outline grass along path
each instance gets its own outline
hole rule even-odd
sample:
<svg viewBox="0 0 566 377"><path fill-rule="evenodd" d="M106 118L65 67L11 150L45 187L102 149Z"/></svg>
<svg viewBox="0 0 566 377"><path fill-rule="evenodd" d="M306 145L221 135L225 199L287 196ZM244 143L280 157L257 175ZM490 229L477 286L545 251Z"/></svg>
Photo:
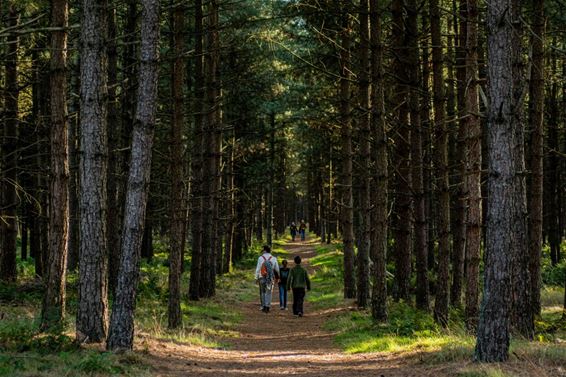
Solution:
<svg viewBox="0 0 566 377"><path fill-rule="evenodd" d="M404 304L390 304L390 322L382 325L373 324L367 312L357 310L352 301L342 299L341 253L335 245L327 246L309 240L305 242L290 242L274 247L274 255L291 261L294 255L300 255L312 276L313 290L307 293L304 318L294 317L291 312L278 310L278 296L275 289L272 310L268 315L259 311L258 289L253 283L252 270L238 270L219 284L218 295L213 301L199 303L200 310L233 307L223 313L207 314L207 320L218 317L220 321L236 317L234 322L226 326L230 330L213 336L214 342L200 345L180 339L149 336L143 346L153 376L246 376L255 375L269 377L288 375L315 377L352 376L367 377L422 376L501 377L514 376L565 376L566 347L560 341L547 343L514 341L512 345L512 359L508 363L484 365L471 362L475 338L463 330L458 320L449 329L443 330L435 324L430 314L418 312Z"/></svg>
<svg viewBox="0 0 566 377"><path fill-rule="evenodd" d="M327 307L308 302L312 292L308 292L305 304L305 316L301 318L294 317L290 311L282 311L278 309L278 295L274 294L273 310L268 314L259 311L258 296L243 302L240 309L243 319L237 328L240 336L224 339L228 346L224 349L211 349L167 341L152 342L147 346L151 363L157 376L242 376L256 375L265 377L287 375L310 376L422 376L427 368L415 368L415 365L408 365L404 356L381 353L365 354L344 354L334 341L335 333L326 329L325 323L350 309L344 304L334 307ZM289 242L284 247L285 252L289 254L289 261L295 255L300 255L304 264L312 273L317 268L310 265L309 260L316 255L316 241ZM315 279L312 296L322 297L336 293L318 291L317 284Z"/></svg>

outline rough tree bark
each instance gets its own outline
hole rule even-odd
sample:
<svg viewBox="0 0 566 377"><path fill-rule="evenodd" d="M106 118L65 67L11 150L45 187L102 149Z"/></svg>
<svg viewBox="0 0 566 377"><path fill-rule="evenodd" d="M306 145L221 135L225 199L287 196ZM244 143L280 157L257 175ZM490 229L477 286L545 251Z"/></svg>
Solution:
<svg viewBox="0 0 566 377"><path fill-rule="evenodd" d="M342 10L342 24L340 54L340 61L341 75L339 92L340 106L341 136L343 160L341 183L342 187L342 207L340 216L344 249L344 298L356 298L354 263L355 261L354 248L353 207L352 174L352 135L351 116L350 93L350 62L351 58L350 53L351 44L350 25L350 17L346 6Z"/></svg>
<svg viewBox="0 0 566 377"><path fill-rule="evenodd" d="M466 152L465 165L464 190L467 194L466 205L466 251L465 255L466 265L466 284L465 315L467 328L471 330L476 328L478 319L479 287L479 272L481 249L482 206L481 187L482 145L482 133L479 113L478 90L478 9L477 0L468 0L467 4L466 37L466 73L465 118L461 121L466 133L465 148Z"/></svg>
<svg viewBox="0 0 566 377"><path fill-rule="evenodd" d="M67 0L53 0L51 8L51 26L59 29L52 32L51 37L51 73L50 77L51 130L50 140L51 146L51 160L49 216L49 231L48 261L46 279L46 290L43 298L41 316L41 328L46 329L62 323L65 313L66 261L67 263L69 216L69 204L68 187L69 175L68 152L67 115L67 82L66 78L67 68L67 41L68 7Z"/></svg>
<svg viewBox="0 0 566 377"><path fill-rule="evenodd" d="M359 148L362 174L361 179L360 202L360 217L361 237L358 248L357 261L358 265L357 272L357 304L359 308L366 308L368 304L370 284L369 283L369 257L371 241L370 184L370 165L371 161L370 140L370 92L369 71L370 67L369 56L369 8L368 0L361 0L359 7L360 38L359 57L359 68L358 81L359 89L358 94L359 108L360 150Z"/></svg>
<svg viewBox="0 0 566 377"><path fill-rule="evenodd" d="M156 117L158 82L159 54L158 48L159 42L159 0L142 0L140 65L138 77L138 87L136 112L134 122L129 174L126 197L119 272L116 290L116 296L112 311L107 347L110 350L131 350L133 346L134 326L134 315L136 300L136 293L139 276L141 245L144 231L145 213L149 191L153 139Z"/></svg>
<svg viewBox="0 0 566 377"><path fill-rule="evenodd" d="M371 126L374 137L374 157L375 161L374 182L372 193L372 200L374 207L372 217L372 230L371 249L373 290L372 291L372 316L374 320L382 322L387 321L387 291L386 272L388 229L388 206L387 202L388 174L387 137L384 103L383 50L383 45L381 39L381 20L378 0L370 0L370 31L371 53Z"/></svg>
<svg viewBox="0 0 566 377"><path fill-rule="evenodd" d="M515 94L514 65L519 46L514 36L513 3L508 0L493 0L488 3L487 13L489 94L490 102L488 114L488 189L484 293L478 327L475 357L480 362L495 362L507 360L510 336L509 331L513 300L512 275L511 267L514 260L517 217L525 215L518 210L521 205L517 197L516 144L518 143L516 129L522 125L517 123Z"/></svg>
<svg viewBox="0 0 566 377"><path fill-rule="evenodd" d="M117 98L118 74L117 35L117 15L116 7L112 7L109 11L107 18L108 26L108 42L107 46L108 60L108 151L107 186L108 210L107 212L108 246L109 271L108 272L109 280L108 282L110 294L113 294L117 277L117 270L119 263L120 232L112 231L116 229L120 229L121 211L122 207L119 196L119 184L121 165L119 162L120 138L119 116Z"/></svg>
<svg viewBox="0 0 566 377"><path fill-rule="evenodd" d="M521 12L521 5L519 0L510 0L511 21L513 24L512 45L516 47L513 51L513 101L514 131L513 168L514 178L513 182L514 196L514 215L513 240L512 283L513 299L511 324L512 328L528 339L532 339L534 335L534 321L531 309L531 287L529 269L528 226L527 221L528 217L526 191L526 178L523 107L523 100L528 88L525 73L525 61L523 57L522 44L523 39Z"/></svg>
<svg viewBox="0 0 566 377"><path fill-rule="evenodd" d="M80 212L79 291L79 304L77 312L76 334L78 342L101 342L106 338L108 312L107 291L107 229L106 225L107 209L107 87L106 28L107 4L91 0L82 0L81 31L81 94L80 117L80 164L79 168L80 190L79 208Z"/></svg>
<svg viewBox="0 0 566 377"><path fill-rule="evenodd" d="M171 22L173 32L172 45L173 57L171 78L172 86L172 97L174 105L173 116L171 124L170 157L171 186L170 211L171 222L169 240L170 244L169 257L169 286L168 309L168 328L178 328L182 323L182 316L180 304L181 298L181 282L184 228L186 215L183 194L183 167L182 134L184 122L184 114L183 109L184 101L183 92L185 68L183 53L185 48L184 33L184 4L177 3L172 11Z"/></svg>
<svg viewBox="0 0 566 377"><path fill-rule="evenodd" d="M545 76L544 49L545 25L544 0L536 0L532 2L534 9L531 41L532 51L532 61L529 94L530 105L529 116L531 132L530 147L531 152L530 165L531 180L530 185L528 206L529 220L529 271L531 278L531 307L533 316L539 316L541 311L540 293L541 283L540 279L541 265L543 218L543 177L544 111L544 88Z"/></svg>

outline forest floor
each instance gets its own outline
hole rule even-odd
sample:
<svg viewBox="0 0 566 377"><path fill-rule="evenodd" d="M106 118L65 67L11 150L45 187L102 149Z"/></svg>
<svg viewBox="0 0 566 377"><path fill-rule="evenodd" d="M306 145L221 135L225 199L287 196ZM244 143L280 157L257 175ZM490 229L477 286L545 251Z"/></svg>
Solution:
<svg viewBox="0 0 566 377"><path fill-rule="evenodd" d="M279 259L286 258L292 262L293 255L300 255L310 272L313 289L307 293L304 318L294 317L290 311L279 311L277 290L270 314L259 311L259 293L253 279L253 271L261 245L256 243L230 273L218 277L216 296L195 302L182 301L183 325L174 331L167 328L167 295L168 263L167 244L159 240L154 242L155 252L153 259L142 263L137 305L135 351L122 354L106 352L103 344L79 345L74 340L74 321L77 304L77 274L69 274L67 290L67 324L59 330L46 334L39 332L37 320L43 292L42 286L34 276L32 260L19 261L20 281L16 284L0 286L0 377L32 377L186 376L205 377L209 376L230 377L255 375L267 377L290 375L311 377L356 376L388 377L399 376L520 377L566 376L566 322L562 320L564 289L555 285L545 286L541 292L544 308L542 317L537 320L536 341L512 339L510 359L507 363L483 365L472 362L475 337L464 329L462 310L451 309L449 328L438 327L430 313L415 310L409 303L388 302L389 319L385 324L374 324L368 311L357 309L353 300L343 300L343 255L340 242L321 244L313 239L302 242L291 242L287 239L274 241L274 253ZM184 274L183 286L188 287L188 274ZM191 267L186 260L185 271Z"/></svg>
<svg viewBox="0 0 566 377"><path fill-rule="evenodd" d="M337 340L338 331L332 331L332 322L349 321L349 313L357 312L353 302L345 300L330 300L330 305L316 305L317 300L332 292L315 292L325 287L318 287L315 280L312 295L308 292L305 304L305 316L301 318L293 316L292 312L279 310L276 288L272 310L268 315L259 310L258 297L249 297L236 309L241 312L241 322L236 325L236 336L225 337L223 346L214 348L198 346L167 340L149 342L144 345L153 374L157 376L246 376L255 375L269 377L292 375L313 377L352 376L488 376L566 376L566 371L561 368L542 368L527 358L506 364L485 366L471 363L471 343L461 348L459 343L455 355L453 349L439 359L428 357L434 350L421 345L398 352L380 352L358 353L345 352ZM313 241L300 242L289 242L282 247L291 260L294 255L300 255L311 274L316 274L318 267L309 261L317 256L317 243ZM292 305L292 294L288 299ZM309 295L314 302L309 302Z"/></svg>
<svg viewBox="0 0 566 377"><path fill-rule="evenodd" d="M381 354L344 354L334 340L335 333L324 329L324 324L339 313L351 309L346 306L324 309L316 309L308 302L308 292L305 304L305 315L301 318L294 316L291 310L280 311L276 286L274 290L274 300L272 310L267 314L260 311L258 299L242 303L240 310L244 319L237 329L240 335L229 340L227 349L211 349L172 343L166 341L153 343L149 350L151 355L150 359L157 376L242 376L257 375L266 377L287 375L314 376L422 376L423 372L407 366L405 360ZM300 255L305 266L311 273L315 270L308 261L316 255L313 243L305 242L292 242L285 245L285 249L291 256ZM289 299L289 306L293 305L291 293Z"/></svg>

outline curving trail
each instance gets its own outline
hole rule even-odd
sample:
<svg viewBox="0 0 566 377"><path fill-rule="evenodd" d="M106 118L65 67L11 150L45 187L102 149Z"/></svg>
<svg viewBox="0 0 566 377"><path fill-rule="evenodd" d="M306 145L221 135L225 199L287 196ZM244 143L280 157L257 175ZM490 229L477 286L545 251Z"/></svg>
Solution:
<svg viewBox="0 0 566 377"><path fill-rule="evenodd" d="M305 317L296 319L289 311L279 311L278 296L274 289L274 302L271 312L267 315L259 311L258 301L248 302L242 305L244 319L237 330L242 334L239 338L227 340L231 345L230 350L217 350L172 343L167 341L152 343L149 349L151 362L156 376L196 376L200 377L247 376L256 376L271 377L287 375L315 377L352 376L386 376L419 376L428 375L427 371L408 364L406 358L380 354L348 355L341 352L332 341L334 335L323 329L323 323L342 310L349 310L345 307L321 311L313 311L308 302L308 292L305 304ZM300 255L308 269L309 258L315 255L314 244L307 242L288 243L285 248L292 255ZM436 370L434 375L444 375Z"/></svg>

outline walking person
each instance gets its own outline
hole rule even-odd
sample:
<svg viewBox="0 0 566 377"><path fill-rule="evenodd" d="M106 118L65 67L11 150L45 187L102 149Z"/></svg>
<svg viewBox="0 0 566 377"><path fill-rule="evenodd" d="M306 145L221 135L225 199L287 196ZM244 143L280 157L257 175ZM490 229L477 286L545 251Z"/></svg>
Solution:
<svg viewBox="0 0 566 377"><path fill-rule="evenodd" d="M311 287L309 276L307 271L301 265L301 256L294 256L295 267L291 269L288 280L287 284L288 290L292 288L293 294L293 314L299 317L302 317L304 313L304 309L303 306L306 290L310 291Z"/></svg>
<svg viewBox="0 0 566 377"><path fill-rule="evenodd" d="M291 233L292 240L294 243L297 233L297 227L293 221L290 226L290 235Z"/></svg>
<svg viewBox="0 0 566 377"><path fill-rule="evenodd" d="M280 310L287 310L287 284L290 270L287 266L287 260L282 260L282 267L280 267L278 287L279 289L279 294Z"/></svg>
<svg viewBox="0 0 566 377"><path fill-rule="evenodd" d="M306 235L306 224L304 220L301 220L300 226L299 227L299 231L301 238L302 241L305 241Z"/></svg>
<svg viewBox="0 0 566 377"><path fill-rule="evenodd" d="M260 292L261 310L266 313L268 313L271 306L273 285L276 279L276 274L279 275L279 268L277 258L272 255L270 247L267 245L263 245L262 254L258 259L255 274L255 279L259 286Z"/></svg>

